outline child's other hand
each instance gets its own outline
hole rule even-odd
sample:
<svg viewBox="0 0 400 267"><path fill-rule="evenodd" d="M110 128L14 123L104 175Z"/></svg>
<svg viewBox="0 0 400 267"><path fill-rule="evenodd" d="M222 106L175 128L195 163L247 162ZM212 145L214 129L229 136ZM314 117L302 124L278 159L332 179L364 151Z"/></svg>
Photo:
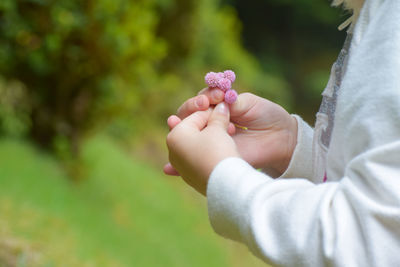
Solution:
<svg viewBox="0 0 400 267"><path fill-rule="evenodd" d="M188 116L182 121L175 125L167 137L167 144L169 151L169 159L173 167L182 177L187 183L199 192L205 195L209 176L216 165L225 158L239 156L236 146L232 138L227 132L229 125L229 109L225 103L220 103L213 109L193 113Z"/></svg>

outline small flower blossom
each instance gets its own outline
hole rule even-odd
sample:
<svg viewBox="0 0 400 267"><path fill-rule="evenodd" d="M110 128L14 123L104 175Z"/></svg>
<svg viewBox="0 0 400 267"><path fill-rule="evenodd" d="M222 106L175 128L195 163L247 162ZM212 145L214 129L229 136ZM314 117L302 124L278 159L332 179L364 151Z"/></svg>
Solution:
<svg viewBox="0 0 400 267"><path fill-rule="evenodd" d="M225 102L229 104L233 104L237 99L238 95L236 91L233 89L226 91L225 96Z"/></svg>
<svg viewBox="0 0 400 267"><path fill-rule="evenodd" d="M225 102L229 104L231 104L235 102L238 96L237 92L235 90L231 89L232 87L232 83L236 80L236 76L234 72L231 70L225 70L227 71L215 73L217 72L210 72L206 74L205 79L206 84L211 88L218 88L224 92L225 94Z"/></svg>
<svg viewBox="0 0 400 267"><path fill-rule="evenodd" d="M235 79L236 81L236 76L234 72L231 70L226 70L225 72L224 70L224 74L225 78L229 79L232 82L230 83L234 83Z"/></svg>
<svg viewBox="0 0 400 267"><path fill-rule="evenodd" d="M226 91L231 89L231 84L232 84L230 80L226 78L221 78L223 79L219 79L218 84L218 86L217 87L223 91L226 92Z"/></svg>
<svg viewBox="0 0 400 267"><path fill-rule="evenodd" d="M226 78L224 72L218 72L217 75L219 79Z"/></svg>
<svg viewBox="0 0 400 267"><path fill-rule="evenodd" d="M214 88L218 86L219 77L217 73L213 72L210 72L206 74L205 79L206 84L211 88Z"/></svg>

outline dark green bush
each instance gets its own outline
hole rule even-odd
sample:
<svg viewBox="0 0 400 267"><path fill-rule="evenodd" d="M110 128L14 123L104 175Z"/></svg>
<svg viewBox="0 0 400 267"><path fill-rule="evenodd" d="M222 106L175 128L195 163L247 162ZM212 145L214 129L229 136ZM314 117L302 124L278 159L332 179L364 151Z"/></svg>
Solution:
<svg viewBox="0 0 400 267"><path fill-rule="evenodd" d="M0 95L3 105L0 111L0 131L4 134L25 133L38 143L49 148L56 146L77 153L81 137L104 126L120 136L126 136L151 123L160 124L186 98L192 95L204 86L203 75L211 70L233 69L238 73L238 90L252 90L285 104L290 102L285 83L279 76L263 74L257 60L242 47L240 34L241 26L234 9L213 0L94 0L85 1L71 0L67 1L45 0L1 0L0 5L0 75L2 79L0 85ZM12 84L20 84L16 98L4 97L14 90Z"/></svg>

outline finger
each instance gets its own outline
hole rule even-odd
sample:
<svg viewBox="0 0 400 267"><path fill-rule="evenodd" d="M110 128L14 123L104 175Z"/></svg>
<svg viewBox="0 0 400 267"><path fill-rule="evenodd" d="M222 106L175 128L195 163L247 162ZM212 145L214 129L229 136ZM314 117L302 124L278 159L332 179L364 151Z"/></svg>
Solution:
<svg viewBox="0 0 400 267"><path fill-rule="evenodd" d="M191 98L186 101L178 108L177 115L180 119L184 119L185 118L191 114L197 111L200 111L208 109L210 104L209 99L203 95L199 95Z"/></svg>
<svg viewBox="0 0 400 267"><path fill-rule="evenodd" d="M167 123L171 131L176 125L178 125L181 121L181 119L175 115L170 116L167 120Z"/></svg>
<svg viewBox="0 0 400 267"><path fill-rule="evenodd" d="M231 137L232 136L236 133L236 128L234 124L230 122L228 128L228 133Z"/></svg>
<svg viewBox="0 0 400 267"><path fill-rule="evenodd" d="M180 126L184 127L188 126L196 129L197 130L201 130L205 127L207 126L209 118L212 112L212 110L211 108L205 111L199 111L192 114L185 118L179 125Z"/></svg>
<svg viewBox="0 0 400 267"><path fill-rule="evenodd" d="M224 99L225 95L223 91L217 88L205 88L199 92L198 95L203 95L207 96L208 100L209 100L210 104L215 105L224 101Z"/></svg>
<svg viewBox="0 0 400 267"><path fill-rule="evenodd" d="M234 103L230 105L230 109L231 117L240 117L247 113L250 110L256 105L257 101L259 101L259 97L253 94L249 93L242 93L244 94L239 94L237 99Z"/></svg>
<svg viewBox="0 0 400 267"><path fill-rule="evenodd" d="M215 107L208 120L208 126L213 127L221 127L225 130L228 130L229 124L230 124L229 119L230 118L229 109L226 103L222 102Z"/></svg>
<svg viewBox="0 0 400 267"><path fill-rule="evenodd" d="M171 164L172 163L168 163L164 166L163 170L166 175L175 176L180 176L178 172L176 170Z"/></svg>

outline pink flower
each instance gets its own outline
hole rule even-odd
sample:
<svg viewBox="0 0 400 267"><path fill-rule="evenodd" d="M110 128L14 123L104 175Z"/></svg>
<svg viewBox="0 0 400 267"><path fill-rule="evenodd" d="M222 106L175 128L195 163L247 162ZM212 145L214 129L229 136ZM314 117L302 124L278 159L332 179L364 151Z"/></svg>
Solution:
<svg viewBox="0 0 400 267"><path fill-rule="evenodd" d="M219 79L226 78L224 73L222 72L218 72L217 75Z"/></svg>
<svg viewBox="0 0 400 267"><path fill-rule="evenodd" d="M217 73L213 72L210 72L206 74L205 79L206 84L211 88L213 88L218 87L219 75Z"/></svg>
<svg viewBox="0 0 400 267"><path fill-rule="evenodd" d="M231 70L227 70L223 72L225 73L224 74L225 78L229 79L231 82L232 84L235 81L236 77L235 73Z"/></svg>
<svg viewBox="0 0 400 267"><path fill-rule="evenodd" d="M224 92L225 94L225 102L229 104L231 104L235 102L238 96L237 92L235 90L231 89L232 87L232 83L235 81L236 77L235 73L231 70L225 70L227 71L215 73L217 72L210 72L206 74L205 79L206 84L211 88L218 88Z"/></svg>
<svg viewBox="0 0 400 267"><path fill-rule="evenodd" d="M218 85L217 87L223 91L225 92L231 89L231 86L232 84L230 80L226 78L222 78L218 80Z"/></svg>
<svg viewBox="0 0 400 267"><path fill-rule="evenodd" d="M229 104L233 104L237 99L238 95L236 91L233 89L229 90L227 90L225 94L225 102Z"/></svg>

